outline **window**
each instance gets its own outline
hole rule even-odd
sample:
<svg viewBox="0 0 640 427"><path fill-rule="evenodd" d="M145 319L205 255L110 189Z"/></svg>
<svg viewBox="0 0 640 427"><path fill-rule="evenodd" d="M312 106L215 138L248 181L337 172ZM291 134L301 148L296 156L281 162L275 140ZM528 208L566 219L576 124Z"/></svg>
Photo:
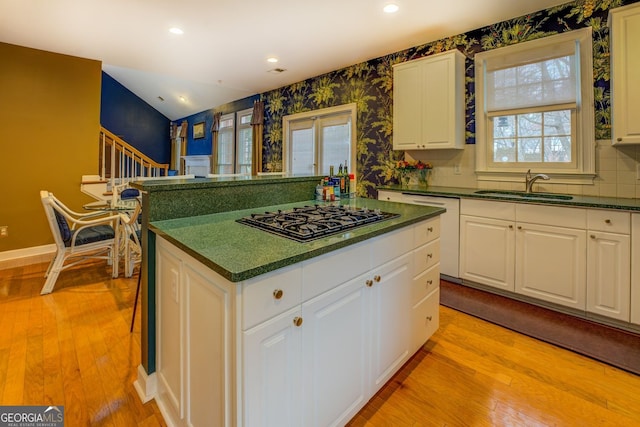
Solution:
<svg viewBox="0 0 640 427"><path fill-rule="evenodd" d="M354 173L356 142L356 103L285 116L283 120L284 138L284 163L286 171L294 175L329 175L330 166L334 166L334 170L337 174L339 165L344 165L346 161L350 172Z"/></svg>
<svg viewBox="0 0 640 427"><path fill-rule="evenodd" d="M591 27L479 53L475 56L477 138L476 155L476 169L480 180L498 180L521 179L521 174L529 169L552 174L555 182L588 183L594 177L595 169L592 46Z"/></svg>
<svg viewBox="0 0 640 427"><path fill-rule="evenodd" d="M252 148L252 129L251 125L252 109L248 109L233 113L229 113L221 117L218 135L218 143L216 149L216 162L213 173L218 174L251 174Z"/></svg>

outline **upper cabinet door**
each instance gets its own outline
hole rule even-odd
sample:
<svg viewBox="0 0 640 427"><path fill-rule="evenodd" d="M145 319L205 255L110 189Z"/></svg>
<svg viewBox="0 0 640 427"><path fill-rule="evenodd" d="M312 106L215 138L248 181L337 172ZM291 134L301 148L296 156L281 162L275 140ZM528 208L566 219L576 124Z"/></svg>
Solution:
<svg viewBox="0 0 640 427"><path fill-rule="evenodd" d="M454 50L395 65L394 70L394 87L393 146L394 150L460 149L464 148L464 132L465 128L464 111L464 79L465 57L459 50Z"/></svg>
<svg viewBox="0 0 640 427"><path fill-rule="evenodd" d="M614 9L610 12L611 38L611 98L612 144L640 144L640 48L640 2L623 7Z"/></svg>

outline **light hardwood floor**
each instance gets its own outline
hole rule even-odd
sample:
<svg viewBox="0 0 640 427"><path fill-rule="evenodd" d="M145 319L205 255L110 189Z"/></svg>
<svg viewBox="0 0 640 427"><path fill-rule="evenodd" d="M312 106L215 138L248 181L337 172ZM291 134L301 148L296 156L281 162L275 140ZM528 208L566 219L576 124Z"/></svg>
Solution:
<svg viewBox="0 0 640 427"><path fill-rule="evenodd" d="M441 327L431 340L367 405L351 422L350 426L630 426L640 426L640 377L446 308L441 306ZM138 317L133 334L128 333L137 277L112 279L108 268L101 262L63 272L53 293L46 296L39 296L46 264L0 270L0 405L65 405L66 427L83 426L165 426L155 402L141 404L132 386L140 358L140 325Z"/></svg>

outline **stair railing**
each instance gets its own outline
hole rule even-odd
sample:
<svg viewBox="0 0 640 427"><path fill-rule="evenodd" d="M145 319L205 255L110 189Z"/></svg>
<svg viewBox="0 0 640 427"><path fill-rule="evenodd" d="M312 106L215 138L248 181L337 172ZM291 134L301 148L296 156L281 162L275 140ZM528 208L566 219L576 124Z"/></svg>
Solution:
<svg viewBox="0 0 640 427"><path fill-rule="evenodd" d="M100 134L100 176L101 180L108 181L107 188L111 189L140 177L155 177L168 175L169 165L158 163L103 127L101 127Z"/></svg>

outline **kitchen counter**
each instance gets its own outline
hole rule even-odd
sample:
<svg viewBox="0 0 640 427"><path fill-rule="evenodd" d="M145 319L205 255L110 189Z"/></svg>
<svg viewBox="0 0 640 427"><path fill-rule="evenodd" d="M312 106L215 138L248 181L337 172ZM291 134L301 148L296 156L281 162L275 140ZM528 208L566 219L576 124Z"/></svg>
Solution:
<svg viewBox="0 0 640 427"><path fill-rule="evenodd" d="M430 186L427 188L422 188L416 185L411 185L407 187L403 187L399 185L391 185L389 186L381 186L376 189L381 190L395 191L410 194L426 195L446 197L467 198L471 198L489 200L499 200L512 202L575 207L585 207L605 209L611 209L631 211L640 211L640 199L628 198L604 197L575 195L574 194L571 200L550 199L544 199L540 198L530 199L517 198L506 196L482 194L475 193L486 189L452 187ZM499 191L510 191L508 190L496 190Z"/></svg>
<svg viewBox="0 0 640 427"><path fill-rule="evenodd" d="M165 238L228 280L234 282L238 282L339 249L441 214L446 211L441 208L400 204L361 198L355 198L334 202L359 208L379 209L383 211L400 214L398 218L393 218L352 229L341 234L337 234L309 242L301 243L238 223L235 220L257 212L284 210L303 205L314 205L314 200L218 213L150 222L149 230Z"/></svg>

